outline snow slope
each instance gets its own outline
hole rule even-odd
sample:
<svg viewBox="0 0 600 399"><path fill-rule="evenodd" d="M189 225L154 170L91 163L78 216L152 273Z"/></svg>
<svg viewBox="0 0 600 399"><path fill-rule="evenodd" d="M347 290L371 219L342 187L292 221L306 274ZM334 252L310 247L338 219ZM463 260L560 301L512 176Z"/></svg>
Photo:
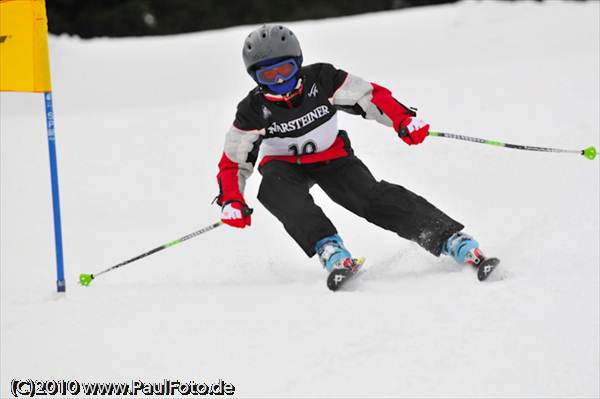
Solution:
<svg viewBox="0 0 600 399"><path fill-rule="evenodd" d="M217 192L215 177L225 132L233 118L236 104L252 86L240 58L241 43L252 26L162 38L81 40L61 36L50 39L54 90L68 295L58 301L53 294L55 271L46 139L41 95L1 93L1 368L0 397L8 397L12 378L77 379L84 381L155 381L170 378L210 381L222 378L234 384L239 397L389 396L412 397L599 397L599 296L599 162L572 155L523 152L432 137L414 149L401 143L390 129L349 115L340 115L340 126L349 131L356 151L378 178L396 182L422 195L465 224L487 252L503 258L502 281L480 284L474 274L372 225L332 203L317 187L312 193L337 226L353 254L367 256L367 273L346 292L330 293L317 259L306 259L279 224L255 199L261 176L252 176L245 195L255 209L252 228L241 231L224 227L98 278L88 289L76 285L78 274L96 272L218 220L218 209L209 203ZM324 60L391 89L400 100L416 107L434 129L517 143L578 149L599 144L600 74L600 4L559 1L512 3L468 1L453 5L290 24L302 41L306 64Z"/></svg>

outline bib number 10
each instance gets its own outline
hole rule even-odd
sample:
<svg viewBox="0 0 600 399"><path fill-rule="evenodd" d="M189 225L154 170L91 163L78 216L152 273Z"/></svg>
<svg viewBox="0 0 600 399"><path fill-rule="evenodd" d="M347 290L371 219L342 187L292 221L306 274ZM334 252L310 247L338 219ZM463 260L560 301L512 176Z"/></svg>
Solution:
<svg viewBox="0 0 600 399"><path fill-rule="evenodd" d="M315 153L317 150L316 144L312 141L307 141L302 145L301 152L297 144L293 144L289 145L288 150L295 156L306 155Z"/></svg>

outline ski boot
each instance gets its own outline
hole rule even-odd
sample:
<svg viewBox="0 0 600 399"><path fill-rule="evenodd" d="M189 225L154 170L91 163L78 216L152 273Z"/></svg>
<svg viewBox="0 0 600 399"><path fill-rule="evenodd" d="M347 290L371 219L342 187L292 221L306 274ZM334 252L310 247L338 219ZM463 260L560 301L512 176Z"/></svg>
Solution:
<svg viewBox="0 0 600 399"><path fill-rule="evenodd" d="M500 260L496 258L486 258L479 248L479 243L470 236L461 232L457 232L451 236L442 248L442 254L452 256L456 262L462 265L469 265L477 269L478 281L485 281L488 277L500 262Z"/></svg>
<svg viewBox="0 0 600 399"><path fill-rule="evenodd" d="M356 274L364 262L364 258L357 259L353 259L348 250L344 247L343 242L340 236L336 235L326 237L317 242L315 248L320 261L323 266L329 273L327 280L327 285L330 290L335 291L341 287L348 279Z"/></svg>

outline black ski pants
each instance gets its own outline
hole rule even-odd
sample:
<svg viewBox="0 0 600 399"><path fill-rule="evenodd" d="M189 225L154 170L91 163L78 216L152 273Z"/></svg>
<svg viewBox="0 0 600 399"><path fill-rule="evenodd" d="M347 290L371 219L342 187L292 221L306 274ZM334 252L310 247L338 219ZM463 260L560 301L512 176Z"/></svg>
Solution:
<svg viewBox="0 0 600 399"><path fill-rule="evenodd" d="M295 164L277 160L269 161L259 169L262 179L258 195L258 199L273 215L279 219L288 233L300 246L310 258L315 254L315 245L320 239L338 233L335 227L319 206L315 204L309 191L312 184L318 184L332 200L359 216L380 227L394 232L406 239L416 242L435 256L439 256L443 245L451 235L463 229L463 225L452 219L426 200L401 186L382 181L377 181L360 159L353 155L342 158L311 164Z"/></svg>

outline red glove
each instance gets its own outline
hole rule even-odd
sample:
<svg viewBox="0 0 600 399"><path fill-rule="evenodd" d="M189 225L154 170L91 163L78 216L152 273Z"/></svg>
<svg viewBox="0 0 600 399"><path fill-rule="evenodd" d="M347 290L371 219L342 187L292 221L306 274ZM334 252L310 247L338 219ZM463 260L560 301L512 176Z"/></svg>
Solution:
<svg viewBox="0 0 600 399"><path fill-rule="evenodd" d="M398 133L400 138L409 145L414 145L422 143L428 135L429 131L429 125L423 121L414 117L408 117L402 121L399 127L399 131Z"/></svg>
<svg viewBox="0 0 600 399"><path fill-rule="evenodd" d="M251 215L253 210L244 203L240 201L231 201L225 203L222 208L221 219L222 222L231 226L239 228L244 228L251 225Z"/></svg>

